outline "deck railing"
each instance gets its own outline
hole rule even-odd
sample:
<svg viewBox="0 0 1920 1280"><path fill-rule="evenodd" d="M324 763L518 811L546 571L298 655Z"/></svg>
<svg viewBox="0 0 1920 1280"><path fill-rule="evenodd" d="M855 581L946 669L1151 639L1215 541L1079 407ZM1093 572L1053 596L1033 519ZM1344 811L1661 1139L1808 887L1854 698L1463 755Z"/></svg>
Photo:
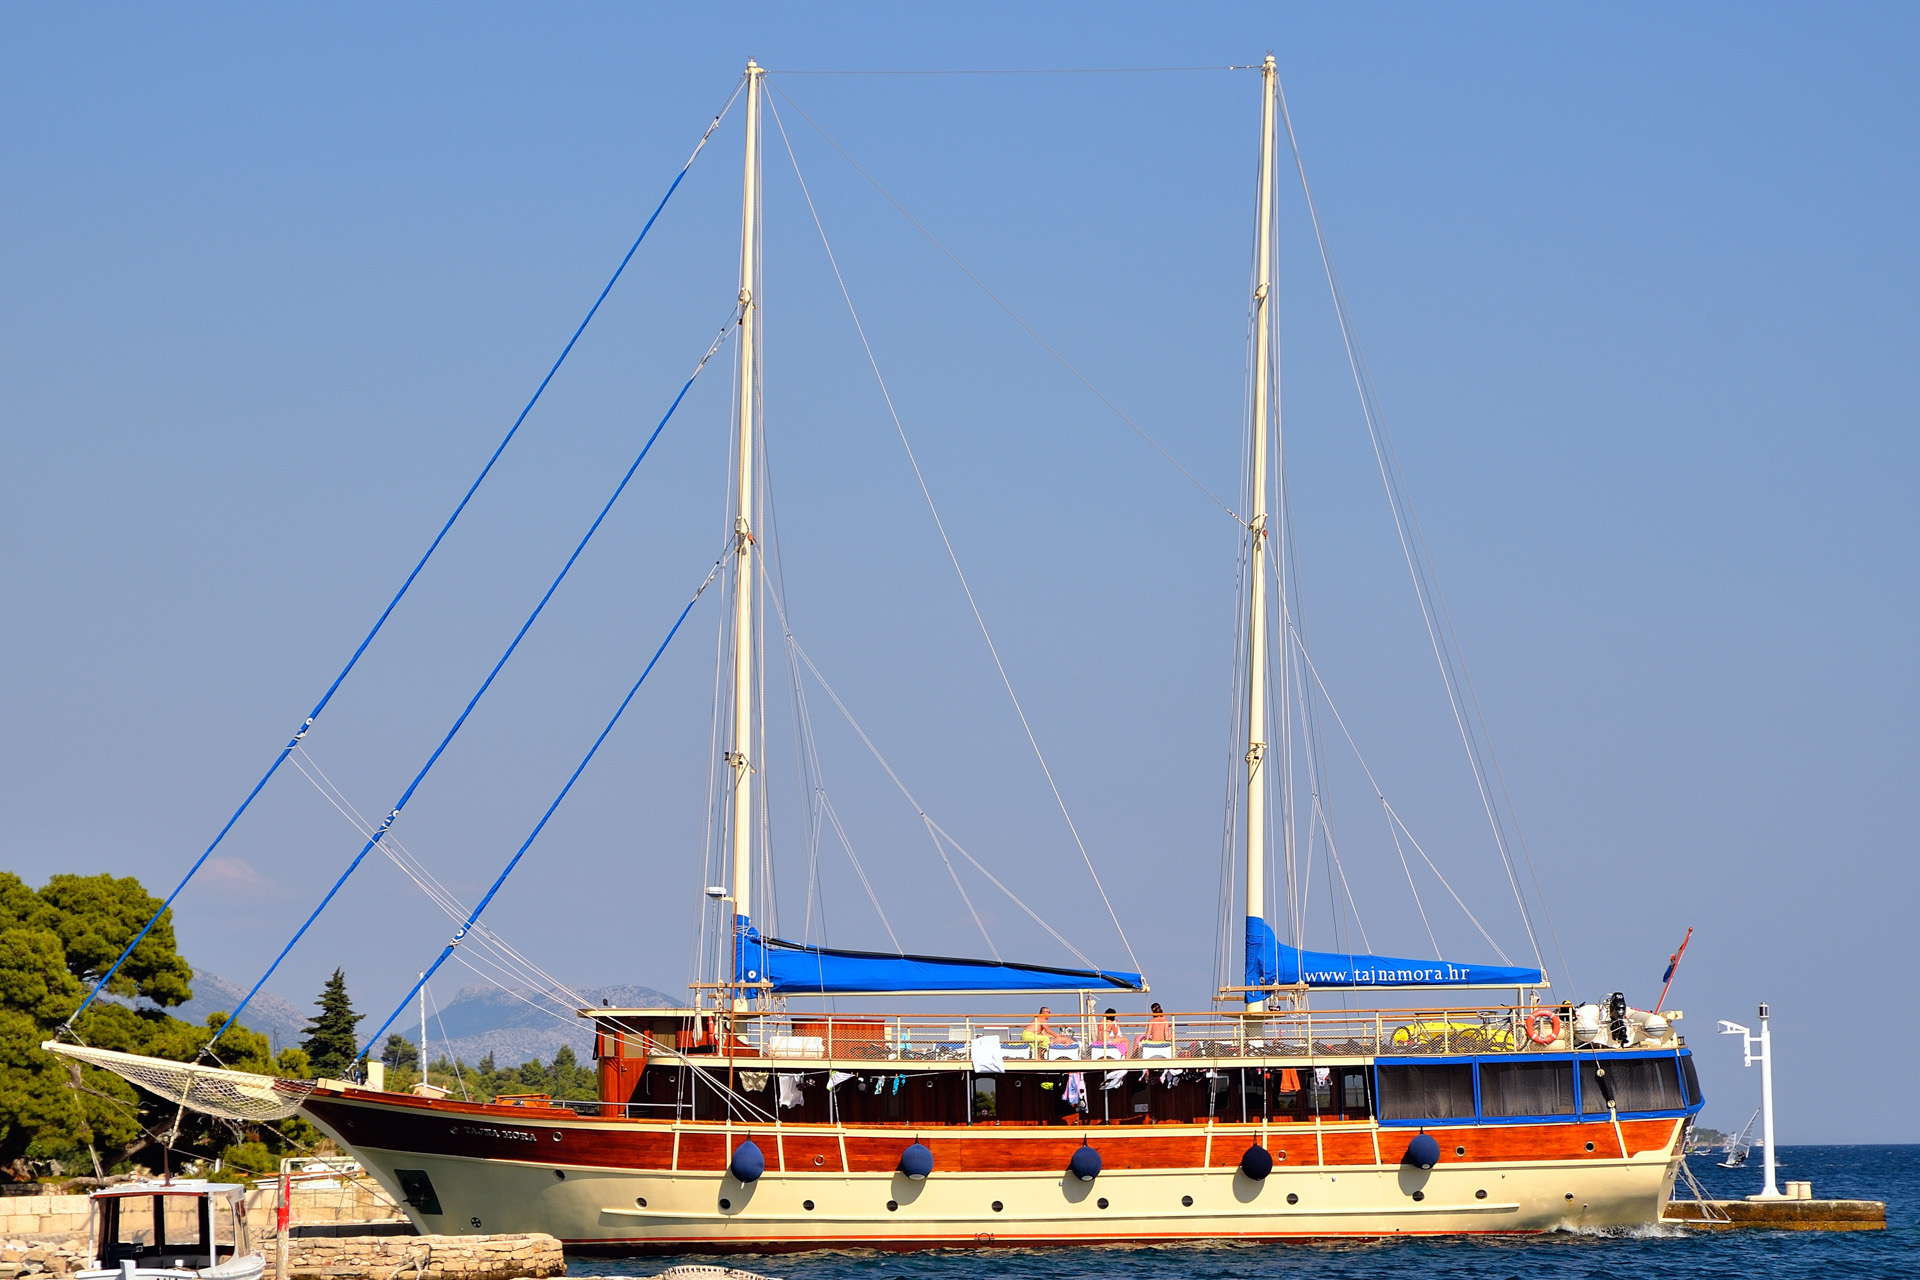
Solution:
<svg viewBox="0 0 1920 1280"><path fill-rule="evenodd" d="M765 1059L911 1061L966 1060L979 1036L997 1036L1007 1060L1040 1059L1064 1061L1249 1058L1258 1059L1359 1056L1431 1056L1565 1051L1570 1048L1618 1048L1609 1042L1578 1042L1561 1009L1534 1005L1356 1011L1287 1010L1258 1014L1208 1012L1169 1015L1171 1038L1147 1040L1149 1014L1119 1017L1120 1037L1101 1036L1098 1019L1074 1014L1050 1022L1056 1044L1039 1047L1021 1038L1029 1021L1017 1015L985 1016L894 1015L788 1012L732 1015L735 1052ZM1531 1021L1545 1013L1559 1018L1557 1037L1551 1025ZM1673 1047L1680 1039L1672 1034L1644 1047Z"/></svg>

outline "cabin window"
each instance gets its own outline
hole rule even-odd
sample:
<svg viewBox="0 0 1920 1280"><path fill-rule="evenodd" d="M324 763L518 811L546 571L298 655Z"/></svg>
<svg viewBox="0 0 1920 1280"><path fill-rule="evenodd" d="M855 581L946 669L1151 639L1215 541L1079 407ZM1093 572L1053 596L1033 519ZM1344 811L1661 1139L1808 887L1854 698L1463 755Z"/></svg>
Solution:
<svg viewBox="0 0 1920 1280"><path fill-rule="evenodd" d="M1598 1068L1604 1067L1616 1099L1618 1110L1623 1113L1682 1110L1686 1105L1681 1091L1680 1074L1672 1057L1603 1059L1599 1062L1583 1061L1580 1066L1581 1114L1604 1115L1607 1111L1605 1092L1597 1073Z"/></svg>
<svg viewBox="0 0 1920 1280"><path fill-rule="evenodd" d="M1608 1110L1605 1094L1598 1072L1600 1065L1590 1061L1581 1061L1579 1065L1579 1085L1580 1089L1579 1106L1582 1115L1605 1115ZM1617 1087L1619 1077L1615 1073L1619 1064L1615 1062L1604 1063L1608 1076L1608 1086Z"/></svg>
<svg viewBox="0 0 1920 1280"><path fill-rule="evenodd" d="M1434 1064L1384 1065L1378 1067L1379 1118L1387 1120L1471 1119L1475 1115L1472 1065L1468 1063L1438 1063Z"/></svg>
<svg viewBox="0 0 1920 1280"><path fill-rule="evenodd" d="M1680 1110L1686 1105L1680 1091L1679 1076L1674 1058L1640 1058L1618 1063L1615 1068L1615 1084L1619 1110L1625 1112Z"/></svg>
<svg viewBox="0 0 1920 1280"><path fill-rule="evenodd" d="M1342 1109L1348 1118L1364 1118L1370 1114L1366 1071L1364 1067L1336 1069L1342 1081Z"/></svg>
<svg viewBox="0 0 1920 1280"><path fill-rule="evenodd" d="M1680 1058L1683 1092L1687 1106L1699 1105L1703 1100L1694 1060L1690 1054Z"/></svg>
<svg viewBox="0 0 1920 1280"><path fill-rule="evenodd" d="M997 1118L998 1114L997 1080L990 1078L975 1078L972 1105L972 1115L975 1120L992 1120Z"/></svg>
<svg viewBox="0 0 1920 1280"><path fill-rule="evenodd" d="M1572 1063L1563 1062L1481 1062L1480 1069L1481 1115L1488 1117L1574 1115L1573 1074Z"/></svg>

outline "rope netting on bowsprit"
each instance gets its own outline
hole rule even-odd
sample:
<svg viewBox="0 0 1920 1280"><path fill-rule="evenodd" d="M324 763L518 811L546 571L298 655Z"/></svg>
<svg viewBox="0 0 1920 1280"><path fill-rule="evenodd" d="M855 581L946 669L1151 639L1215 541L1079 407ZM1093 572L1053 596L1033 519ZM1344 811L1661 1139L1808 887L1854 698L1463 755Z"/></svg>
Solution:
<svg viewBox="0 0 1920 1280"><path fill-rule="evenodd" d="M257 1122L292 1117L316 1086L313 1082L298 1081L50 1041L40 1045L44 1050L92 1066L108 1070L140 1088L194 1111L228 1119Z"/></svg>

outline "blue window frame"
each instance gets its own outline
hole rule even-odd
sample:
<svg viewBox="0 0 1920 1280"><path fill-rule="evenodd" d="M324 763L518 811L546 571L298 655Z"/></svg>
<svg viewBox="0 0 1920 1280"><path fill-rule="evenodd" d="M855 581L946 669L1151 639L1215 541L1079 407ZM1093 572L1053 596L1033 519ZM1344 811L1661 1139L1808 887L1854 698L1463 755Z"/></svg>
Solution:
<svg viewBox="0 0 1920 1280"><path fill-rule="evenodd" d="M1615 1088L1619 1118L1647 1118L1697 1114L1704 1104L1689 1052L1683 1049L1637 1054L1599 1053L1539 1055L1383 1057L1375 1060L1374 1075L1375 1112L1381 1127L1442 1124L1593 1123L1611 1115L1597 1082L1596 1069L1604 1065ZM1541 1072L1559 1069L1571 1076L1565 1091L1544 1075L1516 1090L1516 1068ZM1467 1091L1459 1067L1470 1069L1473 1112L1468 1116L1460 1105ZM1409 1068L1451 1068L1445 1071L1419 1072Z"/></svg>

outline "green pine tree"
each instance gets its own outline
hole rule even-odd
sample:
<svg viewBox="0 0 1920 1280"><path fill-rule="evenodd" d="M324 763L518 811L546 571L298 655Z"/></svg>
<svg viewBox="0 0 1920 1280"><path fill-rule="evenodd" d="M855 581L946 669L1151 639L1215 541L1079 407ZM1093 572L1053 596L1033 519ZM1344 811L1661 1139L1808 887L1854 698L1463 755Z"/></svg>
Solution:
<svg viewBox="0 0 1920 1280"><path fill-rule="evenodd" d="M352 1010L342 969L336 968L316 1003L319 1013L309 1023L306 1037L301 1046L309 1056L312 1071L316 1076L339 1077L348 1070L357 1055L356 1025L363 1018Z"/></svg>

